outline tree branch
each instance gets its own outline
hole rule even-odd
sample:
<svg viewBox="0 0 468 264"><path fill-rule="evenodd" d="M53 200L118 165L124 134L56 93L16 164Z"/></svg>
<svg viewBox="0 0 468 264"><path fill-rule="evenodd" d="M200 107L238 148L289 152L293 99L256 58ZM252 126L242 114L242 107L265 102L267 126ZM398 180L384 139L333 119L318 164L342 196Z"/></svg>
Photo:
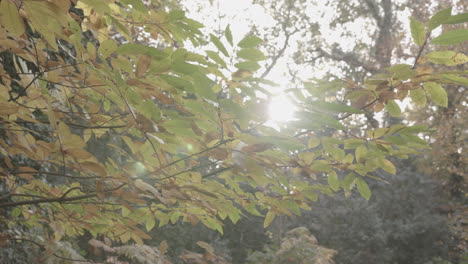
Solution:
<svg viewBox="0 0 468 264"><path fill-rule="evenodd" d="M412 69L415 69L417 65L417 63L422 54L423 51L426 45L431 33L431 31L427 32L425 39L419 50L414 63Z"/></svg>
<svg viewBox="0 0 468 264"><path fill-rule="evenodd" d="M41 199L31 200L12 202L2 203L0 204L0 208L5 208L18 206L23 205L33 205L45 203L51 203L56 202L61 203L71 201L81 200L90 198L97 197L97 193L94 192L89 194L71 197L64 197L64 194L60 197L52 198L45 198ZM103 192L106 193L111 192L119 189L123 187L127 183L124 183L118 186L118 187L106 190Z"/></svg>

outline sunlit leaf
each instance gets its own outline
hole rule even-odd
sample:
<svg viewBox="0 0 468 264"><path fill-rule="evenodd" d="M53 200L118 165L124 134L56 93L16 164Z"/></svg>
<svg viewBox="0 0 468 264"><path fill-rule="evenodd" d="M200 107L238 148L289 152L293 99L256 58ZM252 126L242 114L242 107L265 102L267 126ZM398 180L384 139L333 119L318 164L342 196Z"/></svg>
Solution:
<svg viewBox="0 0 468 264"><path fill-rule="evenodd" d="M232 47L233 45L233 40L232 33L230 27L230 25L227 25L225 31L225 36L228 42Z"/></svg>
<svg viewBox="0 0 468 264"><path fill-rule="evenodd" d="M427 101L426 95L424 90L421 88L417 88L419 89L411 90L410 91L410 97L415 104L421 106L425 106Z"/></svg>
<svg viewBox="0 0 468 264"><path fill-rule="evenodd" d="M331 171L333 172L328 173L328 183L331 188L335 191L338 191L340 187L340 184L337 173L335 171Z"/></svg>
<svg viewBox="0 0 468 264"><path fill-rule="evenodd" d="M385 109L387 110L389 114L396 117L400 117L401 115L401 110L398 104L393 100L389 100L385 105Z"/></svg>
<svg viewBox="0 0 468 264"><path fill-rule="evenodd" d="M220 51L226 56L230 56L229 55L226 49L222 43L219 39L219 38L212 34L210 34L210 39L211 41L218 49Z"/></svg>
<svg viewBox="0 0 468 264"><path fill-rule="evenodd" d="M445 23L451 16L451 12L452 8L448 8L437 12L437 13L433 15L429 21L428 26L429 30L432 30Z"/></svg>
<svg viewBox="0 0 468 264"><path fill-rule="evenodd" d="M257 37L252 35L249 35L245 37L238 43L238 47L243 48L253 48L259 45L263 40Z"/></svg>
<svg viewBox="0 0 468 264"><path fill-rule="evenodd" d="M249 49L242 49L237 52L237 55L242 58L247 60L254 61L258 61L265 60L266 58L260 50L251 48L247 48Z"/></svg>
<svg viewBox="0 0 468 264"><path fill-rule="evenodd" d="M468 56L462 53L458 53L453 51L434 51L436 52L432 52L427 55L428 60L434 63L440 64L444 64L448 66L452 66L465 63L468 62Z"/></svg>
<svg viewBox="0 0 468 264"><path fill-rule="evenodd" d="M425 83L424 84L424 88L431 99L434 103L441 106L446 107L448 106L448 97L447 93L444 88L437 83L433 82L427 82Z"/></svg>
<svg viewBox="0 0 468 264"><path fill-rule="evenodd" d="M371 191L366 182L362 177L358 177L357 179L356 177L356 185L358 190L362 197L366 199L367 200L369 200L371 196Z"/></svg>
<svg viewBox="0 0 468 264"><path fill-rule="evenodd" d="M265 228L269 226L276 216L276 214L271 210L269 210L266 215L264 221L263 227Z"/></svg>
<svg viewBox="0 0 468 264"><path fill-rule="evenodd" d="M415 43L419 46L422 46L426 38L426 35L425 28L424 24L414 18L411 18L410 24L411 34Z"/></svg>
<svg viewBox="0 0 468 264"><path fill-rule="evenodd" d="M452 30L445 33L437 37L432 39L431 43L433 44L444 45L451 45L458 44L463 42L468 41L468 29L460 29L458 30Z"/></svg>
<svg viewBox="0 0 468 264"><path fill-rule="evenodd" d="M443 24L456 24L468 22L468 13L462 13L460 14L454 15L450 17L443 22Z"/></svg>
<svg viewBox="0 0 468 264"><path fill-rule="evenodd" d="M18 37L22 35L25 31L25 26L23 20L20 16L15 4L10 0L0 1L0 25L4 26L14 37Z"/></svg>
<svg viewBox="0 0 468 264"><path fill-rule="evenodd" d="M242 62L236 63L235 66L236 68L249 71L255 71L259 69L260 67L260 66L257 62L253 61L244 61Z"/></svg>

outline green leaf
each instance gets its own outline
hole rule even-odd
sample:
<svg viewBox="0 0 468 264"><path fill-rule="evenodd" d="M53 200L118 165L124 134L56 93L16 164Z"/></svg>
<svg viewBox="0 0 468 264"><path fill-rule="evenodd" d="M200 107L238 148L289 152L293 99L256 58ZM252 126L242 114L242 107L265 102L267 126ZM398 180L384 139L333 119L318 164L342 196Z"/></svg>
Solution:
<svg viewBox="0 0 468 264"><path fill-rule="evenodd" d="M98 52L101 53L104 58L108 58L111 54L117 50L117 45L114 40L108 39L102 42L99 47Z"/></svg>
<svg viewBox="0 0 468 264"><path fill-rule="evenodd" d="M181 212L173 212L170 217L170 221L172 224L176 224L178 222L180 215L181 217Z"/></svg>
<svg viewBox="0 0 468 264"><path fill-rule="evenodd" d="M468 85L468 78L463 77L458 75L450 74L445 74L441 76L445 77L443 78L445 79L455 83L464 85Z"/></svg>
<svg viewBox="0 0 468 264"><path fill-rule="evenodd" d="M258 61L265 60L266 58L264 55L260 50L252 48L248 48L246 49L241 49L241 50L237 52L237 55L242 58L251 61Z"/></svg>
<svg viewBox="0 0 468 264"><path fill-rule="evenodd" d="M145 227L148 232L152 230L154 227L156 223L155 218L153 215L150 215L150 216L146 218L146 220Z"/></svg>
<svg viewBox="0 0 468 264"><path fill-rule="evenodd" d="M225 62L219 55L219 54L213 51L208 50L204 52L206 52L207 56L220 65L225 68L227 68L227 66Z"/></svg>
<svg viewBox="0 0 468 264"><path fill-rule="evenodd" d="M253 48L259 45L263 40L257 37L252 35L249 35L245 37L238 43L238 47L245 48Z"/></svg>
<svg viewBox="0 0 468 264"><path fill-rule="evenodd" d="M156 48L143 45L134 43L129 43L121 45L117 48L117 53L123 55L147 55L153 57L157 59L163 59L169 56L168 55L168 54L161 50Z"/></svg>
<svg viewBox="0 0 468 264"><path fill-rule="evenodd" d="M269 210L266 215L265 217L264 224L264 228L268 227L274 219L276 215L272 210Z"/></svg>
<svg viewBox="0 0 468 264"><path fill-rule="evenodd" d="M427 102L427 100L425 92L422 88L417 88L419 89L411 90L410 91L410 97L415 104L421 106L425 106Z"/></svg>
<svg viewBox="0 0 468 264"><path fill-rule="evenodd" d="M330 171L332 172L328 173L328 183L332 190L337 191L339 190L340 186L340 184L338 176L336 172L334 171Z"/></svg>
<svg viewBox="0 0 468 264"><path fill-rule="evenodd" d="M232 47L233 45L233 40L232 33L230 29L230 25L227 25L226 29L225 30L225 36L228 42Z"/></svg>
<svg viewBox="0 0 468 264"><path fill-rule="evenodd" d="M178 89L183 90L190 92L194 92L194 89L193 84L185 79L180 78L172 75L165 75L161 74L159 77L167 83L172 86Z"/></svg>
<svg viewBox="0 0 468 264"><path fill-rule="evenodd" d="M147 100L142 103L138 105L137 109L139 112L140 113L147 118L154 121L157 121L161 119L161 115L160 110L157 106L156 103L150 100Z"/></svg>
<svg viewBox="0 0 468 264"><path fill-rule="evenodd" d="M0 25L4 26L14 37L18 37L22 35L25 31L25 26L23 20L20 16L15 4L10 0L0 1Z"/></svg>
<svg viewBox="0 0 468 264"><path fill-rule="evenodd" d="M367 155L367 149L365 145L361 145L356 148L355 153L356 161L358 162L362 162Z"/></svg>
<svg viewBox="0 0 468 264"><path fill-rule="evenodd" d="M429 21L428 26L429 30L432 30L436 28L445 22L449 18L451 17L451 12L452 8L450 7L451 8L444 9L438 12L434 15L433 15Z"/></svg>
<svg viewBox="0 0 468 264"><path fill-rule="evenodd" d="M387 105L386 103L385 107L389 114L395 117L400 117L401 115L401 110L397 103L393 100L388 100Z"/></svg>
<svg viewBox="0 0 468 264"><path fill-rule="evenodd" d="M172 22L175 21L180 20L184 18L185 18L185 12L181 10L173 10L169 12L168 17L168 21Z"/></svg>
<svg viewBox="0 0 468 264"><path fill-rule="evenodd" d="M415 43L419 46L422 46L426 38L426 36L425 27L423 23L419 21L412 17L411 19L410 17L410 24L411 34Z"/></svg>
<svg viewBox="0 0 468 264"><path fill-rule="evenodd" d="M449 31L433 39L432 39L431 43L433 44L442 45L452 45L456 44L461 43L468 40L468 29L458 29L460 30L455 30Z"/></svg>
<svg viewBox="0 0 468 264"><path fill-rule="evenodd" d="M308 141L308 147L310 148L314 148L320 145L320 140L319 138L315 136L311 136Z"/></svg>
<svg viewBox="0 0 468 264"><path fill-rule="evenodd" d="M428 60L434 63L439 64L444 64L448 66L452 66L465 63L468 62L468 56L462 53L457 53L453 51L434 51L436 52L432 52L427 55Z"/></svg>
<svg viewBox="0 0 468 264"><path fill-rule="evenodd" d="M460 14L454 15L450 17L446 20L445 20L443 24L456 24L468 22L468 13L462 13Z"/></svg>
<svg viewBox="0 0 468 264"><path fill-rule="evenodd" d="M356 174L354 173L349 173L349 174L345 176L345 177L341 183L342 188L346 191L350 191L354 183L356 178Z"/></svg>
<svg viewBox="0 0 468 264"><path fill-rule="evenodd" d="M397 64L393 66L386 69L388 72L392 73L395 78L402 80L406 80L416 75L417 74L416 71L413 70L411 65L403 64Z"/></svg>
<svg viewBox="0 0 468 264"><path fill-rule="evenodd" d="M395 175L396 173L396 168L393 163L386 159L383 158L378 160L378 163L381 168L387 172L392 174Z"/></svg>
<svg viewBox="0 0 468 264"><path fill-rule="evenodd" d="M424 87L427 93L434 103L440 106L447 107L448 105L448 97L447 93L444 88L442 88L440 84L433 82L426 82L425 84L424 82Z"/></svg>
<svg viewBox="0 0 468 264"><path fill-rule="evenodd" d="M369 200L371 196L371 191L368 186L366 182L362 177L358 177L356 180L356 182L357 188L362 197L366 199L367 200Z"/></svg>
<svg viewBox="0 0 468 264"><path fill-rule="evenodd" d="M226 49L222 43L219 39L219 38L215 36L212 34L210 34L210 39L213 44L219 49L217 50L221 51L227 58L229 55Z"/></svg>
<svg viewBox="0 0 468 264"><path fill-rule="evenodd" d="M242 70L252 71L255 71L259 69L260 67L260 66L257 62L253 61L245 61L237 63L236 62L235 67Z"/></svg>

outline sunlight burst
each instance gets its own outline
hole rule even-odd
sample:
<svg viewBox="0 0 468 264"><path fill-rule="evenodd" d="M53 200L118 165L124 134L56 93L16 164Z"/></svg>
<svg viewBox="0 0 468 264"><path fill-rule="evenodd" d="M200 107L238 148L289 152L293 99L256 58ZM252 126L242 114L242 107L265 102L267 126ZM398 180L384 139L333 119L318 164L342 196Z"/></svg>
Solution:
<svg viewBox="0 0 468 264"><path fill-rule="evenodd" d="M296 110L296 107L291 101L285 94L280 94L280 95L273 97L269 105L269 119L274 122L279 123L290 121L294 119L294 115Z"/></svg>

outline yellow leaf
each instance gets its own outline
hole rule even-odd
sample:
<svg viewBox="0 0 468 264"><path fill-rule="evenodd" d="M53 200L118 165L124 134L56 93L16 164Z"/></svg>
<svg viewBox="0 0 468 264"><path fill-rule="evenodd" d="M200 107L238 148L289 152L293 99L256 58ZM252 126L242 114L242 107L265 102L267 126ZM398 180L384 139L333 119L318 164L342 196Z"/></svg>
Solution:
<svg viewBox="0 0 468 264"><path fill-rule="evenodd" d="M25 26L23 20L20 16L17 8L14 3L10 0L5 0L0 2L0 25L4 26L14 37L18 37L22 35L25 31Z"/></svg>
<svg viewBox="0 0 468 264"><path fill-rule="evenodd" d="M66 148L65 153L70 155L75 158L79 160L85 160L93 156L92 155L92 154L85 150L81 148L70 148L72 149L67 149Z"/></svg>
<svg viewBox="0 0 468 264"><path fill-rule="evenodd" d="M89 161L87 161L79 164L85 170L95 173L101 177L103 178L107 177L107 172L105 168L101 164Z"/></svg>
<svg viewBox="0 0 468 264"><path fill-rule="evenodd" d="M4 101L1 105L0 103L0 115L9 115L16 114L19 108L18 106L10 103L5 103Z"/></svg>

